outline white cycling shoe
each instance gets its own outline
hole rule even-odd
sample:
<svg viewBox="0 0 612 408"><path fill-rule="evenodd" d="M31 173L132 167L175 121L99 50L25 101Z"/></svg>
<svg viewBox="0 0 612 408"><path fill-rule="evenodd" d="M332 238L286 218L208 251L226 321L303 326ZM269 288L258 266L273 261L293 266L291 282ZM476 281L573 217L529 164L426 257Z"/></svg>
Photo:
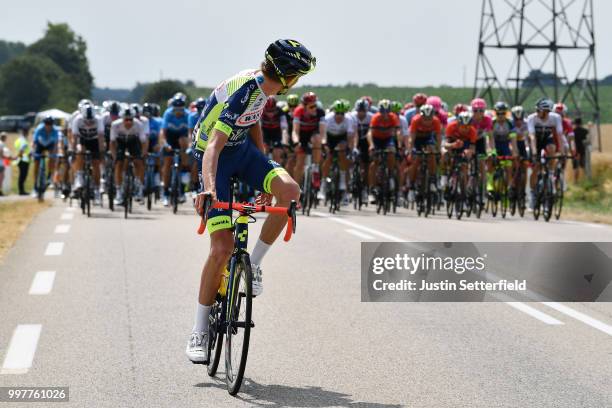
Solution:
<svg viewBox="0 0 612 408"><path fill-rule="evenodd" d="M262 275L262 271L259 265L253 264L251 264L252 274L253 274L252 287L252 295L254 296L258 296L262 294L263 290Z"/></svg>
<svg viewBox="0 0 612 408"><path fill-rule="evenodd" d="M192 363L201 364L208 364L208 334L203 332L192 332L186 348L186 354L189 359Z"/></svg>

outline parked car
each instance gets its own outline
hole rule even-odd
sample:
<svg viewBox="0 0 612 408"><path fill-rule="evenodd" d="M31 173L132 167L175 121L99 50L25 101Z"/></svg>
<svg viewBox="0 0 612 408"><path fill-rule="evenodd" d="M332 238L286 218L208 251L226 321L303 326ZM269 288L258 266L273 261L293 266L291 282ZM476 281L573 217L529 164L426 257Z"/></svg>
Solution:
<svg viewBox="0 0 612 408"><path fill-rule="evenodd" d="M10 115L6 116L0 116L0 131L12 132L16 132L22 128L25 120L24 116L16 115Z"/></svg>

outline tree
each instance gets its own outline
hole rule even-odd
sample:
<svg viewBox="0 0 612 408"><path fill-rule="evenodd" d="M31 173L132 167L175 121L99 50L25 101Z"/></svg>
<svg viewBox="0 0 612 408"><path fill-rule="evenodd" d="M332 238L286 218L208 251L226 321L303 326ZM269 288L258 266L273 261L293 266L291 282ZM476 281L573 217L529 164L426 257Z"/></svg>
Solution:
<svg viewBox="0 0 612 408"><path fill-rule="evenodd" d="M0 98L5 111L12 113L23 113L31 111L38 111L48 103L53 87L56 81L63 76L62 70L51 60L45 57L33 55L25 55L15 58L0 67Z"/></svg>
<svg viewBox="0 0 612 408"><path fill-rule="evenodd" d="M26 48L25 44L18 42L8 42L0 39L0 65L4 64L13 58L19 56L24 52Z"/></svg>
<svg viewBox="0 0 612 408"><path fill-rule="evenodd" d="M75 85L76 92L75 99L89 98L91 94L91 90L93 86L93 77L90 72L86 53L87 47L85 41L79 36L74 33L66 23L56 24L48 23L47 29L44 37L29 46L27 52L33 55L39 55L47 57L57 64Z"/></svg>
<svg viewBox="0 0 612 408"><path fill-rule="evenodd" d="M180 81L172 80L164 80L150 84L146 88L144 94L140 102L150 102L159 104L161 106L166 106L168 99L172 97L177 92L182 92L186 94L189 101L189 96L185 87Z"/></svg>

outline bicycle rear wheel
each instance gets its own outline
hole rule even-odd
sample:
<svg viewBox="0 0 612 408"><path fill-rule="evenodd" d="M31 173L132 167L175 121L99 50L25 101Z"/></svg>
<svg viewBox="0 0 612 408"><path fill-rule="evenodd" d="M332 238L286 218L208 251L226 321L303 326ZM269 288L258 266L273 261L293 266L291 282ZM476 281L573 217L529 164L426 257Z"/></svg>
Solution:
<svg viewBox="0 0 612 408"><path fill-rule="evenodd" d="M563 205L564 191L564 182L561 177L558 177L555 183L556 193L554 203L554 213L556 220L559 220L561 215Z"/></svg>
<svg viewBox="0 0 612 408"><path fill-rule="evenodd" d="M237 256L234 267L232 284L233 288L228 294L228 309L227 317L228 325L226 333L225 348L226 381L230 395L236 395L240 388L243 379L247 361L251 326L252 304L252 273L249 255L245 252Z"/></svg>

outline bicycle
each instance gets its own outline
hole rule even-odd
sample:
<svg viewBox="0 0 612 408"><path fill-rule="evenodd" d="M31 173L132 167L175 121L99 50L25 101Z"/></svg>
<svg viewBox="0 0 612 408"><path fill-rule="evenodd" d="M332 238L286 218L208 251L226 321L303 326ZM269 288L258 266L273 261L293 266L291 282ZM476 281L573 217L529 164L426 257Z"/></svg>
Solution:
<svg viewBox="0 0 612 408"><path fill-rule="evenodd" d="M466 184L462 173L462 168L466 162L467 159L463 156L455 153L451 158L450 171L448 177L448 184L446 185L444 194L446 203L446 210L448 218L452 218L454 211L457 221L461 219L463 214L467 196L466 191Z"/></svg>
<svg viewBox="0 0 612 408"><path fill-rule="evenodd" d="M414 154L421 157L419 169L419 176L416 180L415 193L415 202L418 216L424 215L425 217L435 212L435 204L437 200L435 191L431 191L430 181L429 166L429 156L438 156L438 153L418 151Z"/></svg>
<svg viewBox="0 0 612 408"><path fill-rule="evenodd" d="M58 174L59 186L58 188L61 193L61 197L64 202L68 199L72 199L70 192L71 192L70 169L71 165L70 160L70 154L57 154L58 162Z"/></svg>
<svg viewBox="0 0 612 408"><path fill-rule="evenodd" d="M128 218L128 214L132 212L134 192L136 186L135 181L135 174L134 157L126 149L125 154L125 158L127 161L127 165L124 176L123 181L123 195L124 217L126 219Z"/></svg>
<svg viewBox="0 0 612 408"><path fill-rule="evenodd" d="M212 196L206 196L202 208L202 216L197 233L202 235L206 229L207 214L210 208L238 211L239 215L232 224L232 229L234 237L234 250L227 266L227 274L222 280L220 290L212 307L209 318L208 366L207 371L209 376L215 376L220 360L223 340L225 336L225 358L226 382L229 394L234 396L238 393L245 373L251 329L255 327L252 317L252 274L250 257L247 251L248 224L256 221L252 214L262 212L288 215L288 221L284 240L289 241L296 228L296 202L292 201L288 208L280 207L259 206L248 204L239 204L231 202L218 202L211 206Z"/></svg>
<svg viewBox="0 0 612 408"><path fill-rule="evenodd" d="M331 152L332 156L332 162L329 174L326 179L328 188L325 201L329 206L329 212L333 214L340 209L341 198L340 181L340 174L341 170L339 164L339 160L338 151L335 149Z"/></svg>
<svg viewBox="0 0 612 408"><path fill-rule="evenodd" d="M490 200L487 201L487 206L491 205L491 213L493 217L496 217L499 208L501 211L502 218L506 217L507 212L509 205L509 181L507 177L506 169L508 166L508 161L514 160L514 156L494 156L493 190L490 193Z"/></svg>
<svg viewBox="0 0 612 408"><path fill-rule="evenodd" d="M39 161L39 165L38 172L36 175L35 184L35 189L37 194L37 198L39 202L44 202L44 194L46 190L47 186L47 177L46 173L47 171L46 167L47 155L45 154L34 154L34 158Z"/></svg>
<svg viewBox="0 0 612 408"><path fill-rule="evenodd" d="M91 201L93 192L92 183L92 177L93 172L92 163L92 158L91 151L87 150L84 152L76 153L85 156L83 176L83 185L80 190L80 204L82 211L82 213L87 215L87 217L91 217Z"/></svg>
<svg viewBox="0 0 612 408"><path fill-rule="evenodd" d="M553 208L554 215L556 220L559 220L561 215L563 204L565 185L564 171L565 167L565 163L566 159L574 158L570 155L561 155L556 157L558 158L555 168L554 175L554 182L555 194Z"/></svg>
<svg viewBox="0 0 612 408"><path fill-rule="evenodd" d="M548 222L552 215L555 197L553 186L553 182L548 164L549 161L557 159L557 156L546 156L542 155L540 158L540 170L537 179L535 194L535 198L533 211L534 219L538 220L541 213L546 222Z"/></svg>
<svg viewBox="0 0 612 408"><path fill-rule="evenodd" d="M475 155L473 159L469 163L469 174L466 188L467 200L467 210L466 214L469 218L473 212L478 220L481 218L482 212L485 207L484 202L484 194L482 174L480 171L480 165L479 160L482 160L482 155Z"/></svg>
<svg viewBox="0 0 612 408"><path fill-rule="evenodd" d="M156 162L159 155L156 153L148 153L146 160L146 165L144 179L144 193L146 196L146 200L147 208L150 212L153 202L156 201L156 193L157 187L155 184Z"/></svg>
<svg viewBox="0 0 612 408"><path fill-rule="evenodd" d="M181 153L181 149L173 149L173 160L171 169L170 188L170 201L174 214L176 214L178 210L179 199L181 191L180 192L181 182L180 177Z"/></svg>
<svg viewBox="0 0 612 408"><path fill-rule="evenodd" d="M306 157L304 169L302 193L300 201L301 201L302 214L309 216L312 207L317 208L318 204L318 200L317 196L320 186L320 173L316 169L315 165L312 162L312 155L308 154Z"/></svg>
<svg viewBox="0 0 612 408"><path fill-rule="evenodd" d="M351 192L353 204L355 210L361 210L362 206L365 205L367 206L367 199L364 203L363 196L364 187L363 184L363 176L361 166L361 162L359 152L355 152L353 155L353 165L351 177Z"/></svg>
<svg viewBox="0 0 612 408"><path fill-rule="evenodd" d="M116 196L116 190L114 168L114 162L112 156L109 151L105 153L104 175L105 193L107 194L109 203L109 209L114 212L114 200Z"/></svg>
<svg viewBox="0 0 612 408"><path fill-rule="evenodd" d="M374 155L379 164L376 173L376 194L377 214L383 213L385 215L392 210L395 214L398 202L397 191L397 181L394 173L390 171L387 165L387 149L375 149Z"/></svg>
<svg viewBox="0 0 612 408"><path fill-rule="evenodd" d="M522 157L513 172L512 178L514 187L511 187L509 195L510 203L510 213L513 217L518 210L519 217L523 218L526 208L526 194L524 186L524 182L526 178L526 172L523 163L528 161Z"/></svg>

